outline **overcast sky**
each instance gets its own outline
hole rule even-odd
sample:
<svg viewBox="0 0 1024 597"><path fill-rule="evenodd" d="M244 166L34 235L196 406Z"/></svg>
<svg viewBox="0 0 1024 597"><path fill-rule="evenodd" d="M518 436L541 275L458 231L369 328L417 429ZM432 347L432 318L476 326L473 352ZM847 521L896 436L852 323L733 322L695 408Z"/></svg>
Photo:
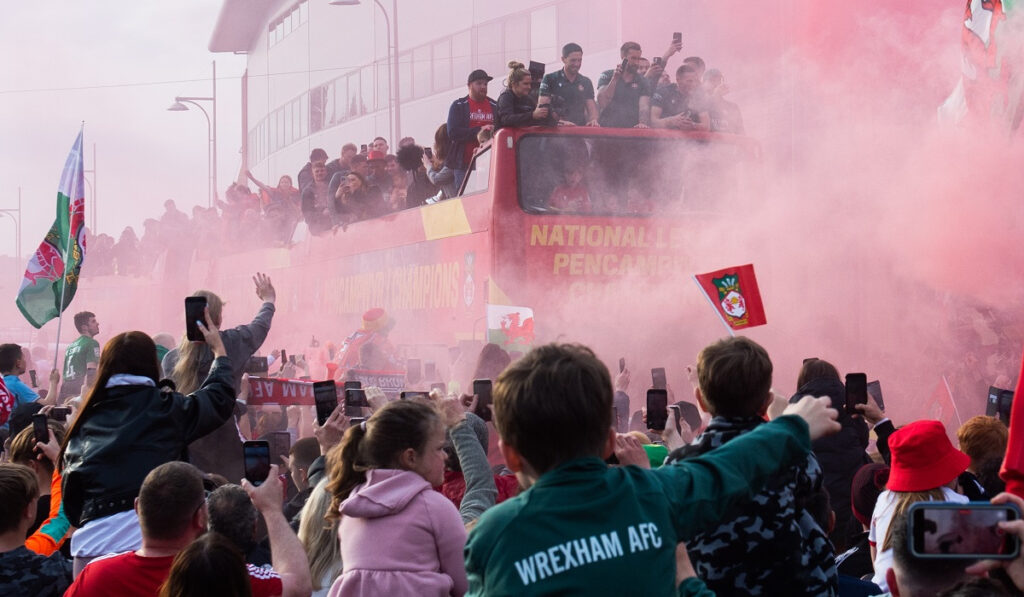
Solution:
<svg viewBox="0 0 1024 597"><path fill-rule="evenodd" d="M159 217L164 200L174 198L182 211L207 202L207 122L195 107L189 112L167 112L175 96L209 96L211 92L211 61L217 60L218 186L223 190L236 175L240 164L240 77L245 67L244 55L212 54L206 49L222 2L211 0L180 0L173 2L142 2L126 0L73 1L6 3L0 25L0 167L0 208L16 208L19 186L22 193L22 256L34 250L54 220L56 192L62 166L81 124L85 120L86 170L93 167L93 143L97 151L97 206L87 192L87 222L91 222L90 210L97 209L97 230L117 237L127 224L139 231L145 217ZM13 222L0 216L0 254L14 255Z"/></svg>

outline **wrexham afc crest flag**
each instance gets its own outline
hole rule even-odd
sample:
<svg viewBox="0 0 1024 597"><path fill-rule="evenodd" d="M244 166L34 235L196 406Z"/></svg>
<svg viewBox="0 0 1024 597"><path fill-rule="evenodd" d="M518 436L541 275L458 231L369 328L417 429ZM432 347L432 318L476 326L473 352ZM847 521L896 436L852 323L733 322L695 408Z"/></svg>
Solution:
<svg viewBox="0 0 1024 597"><path fill-rule="evenodd" d="M697 282L730 330L736 330L766 324L765 314L752 263L723 269L694 276Z"/></svg>

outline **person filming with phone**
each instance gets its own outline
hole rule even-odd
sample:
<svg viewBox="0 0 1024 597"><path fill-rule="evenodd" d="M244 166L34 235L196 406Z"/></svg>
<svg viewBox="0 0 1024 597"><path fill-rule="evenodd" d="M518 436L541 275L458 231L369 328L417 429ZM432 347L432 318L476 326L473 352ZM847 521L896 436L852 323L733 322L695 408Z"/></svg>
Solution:
<svg viewBox="0 0 1024 597"><path fill-rule="evenodd" d="M187 395L158 387L158 367L155 344L149 336L139 331L123 332L108 341L101 354L95 386L83 401L79 415L68 430L58 461L62 467L64 511L72 525L79 528L72 537L71 550L77 574L90 560L105 554L137 549L142 545L139 523L133 504L148 473L162 464L180 459L191 442L212 432L230 418L234 407L233 366L213 317L207 308L205 315L206 322L197 324L213 360L203 380Z"/></svg>
<svg viewBox="0 0 1024 597"><path fill-rule="evenodd" d="M550 105L544 105L538 106L531 93L533 77L521 62L512 61L507 64L510 70L506 81L507 87L497 99L497 116L494 128L538 126L549 124L550 110Z"/></svg>

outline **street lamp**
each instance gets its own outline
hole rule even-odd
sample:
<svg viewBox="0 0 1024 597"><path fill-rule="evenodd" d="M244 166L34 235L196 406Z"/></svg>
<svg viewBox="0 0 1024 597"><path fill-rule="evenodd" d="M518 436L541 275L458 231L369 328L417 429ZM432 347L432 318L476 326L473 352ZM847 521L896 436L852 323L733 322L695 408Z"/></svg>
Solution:
<svg viewBox="0 0 1024 597"><path fill-rule="evenodd" d="M389 90L392 97L388 107L389 113L389 124L394 123L391 132L391 141L396 147L401 138L400 113L399 75L398 28L397 0L392 0L392 9L390 18L380 0L374 0L375 5L380 9L385 21L386 28L388 51L387 55L389 72L391 79ZM333 0L329 4L337 6L355 6L361 4L361 0Z"/></svg>
<svg viewBox="0 0 1024 597"><path fill-rule="evenodd" d="M216 166L216 86L216 64L214 60L213 65L213 77L212 81L213 89L212 97L176 96L174 103L166 110L178 112L190 110L187 104L195 105L206 117L208 127L208 165L209 175L208 208L212 206L213 200L217 197ZM210 116L198 101L211 101L213 114L212 123Z"/></svg>

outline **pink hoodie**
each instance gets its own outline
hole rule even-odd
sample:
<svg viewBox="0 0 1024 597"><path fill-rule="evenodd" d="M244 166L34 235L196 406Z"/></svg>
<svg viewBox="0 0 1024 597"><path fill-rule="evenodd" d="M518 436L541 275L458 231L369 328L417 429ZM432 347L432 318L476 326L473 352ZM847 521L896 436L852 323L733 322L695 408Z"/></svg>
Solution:
<svg viewBox="0 0 1024 597"><path fill-rule="evenodd" d="M435 490L418 474L410 471L386 469L371 469L367 474L367 482L355 488L339 509L342 515L339 527L343 573L334 583L329 593L329 597L348 596L408 595L431 596L463 595L468 588L463 555L466 539L466 532L459 513L450 500Z"/></svg>

